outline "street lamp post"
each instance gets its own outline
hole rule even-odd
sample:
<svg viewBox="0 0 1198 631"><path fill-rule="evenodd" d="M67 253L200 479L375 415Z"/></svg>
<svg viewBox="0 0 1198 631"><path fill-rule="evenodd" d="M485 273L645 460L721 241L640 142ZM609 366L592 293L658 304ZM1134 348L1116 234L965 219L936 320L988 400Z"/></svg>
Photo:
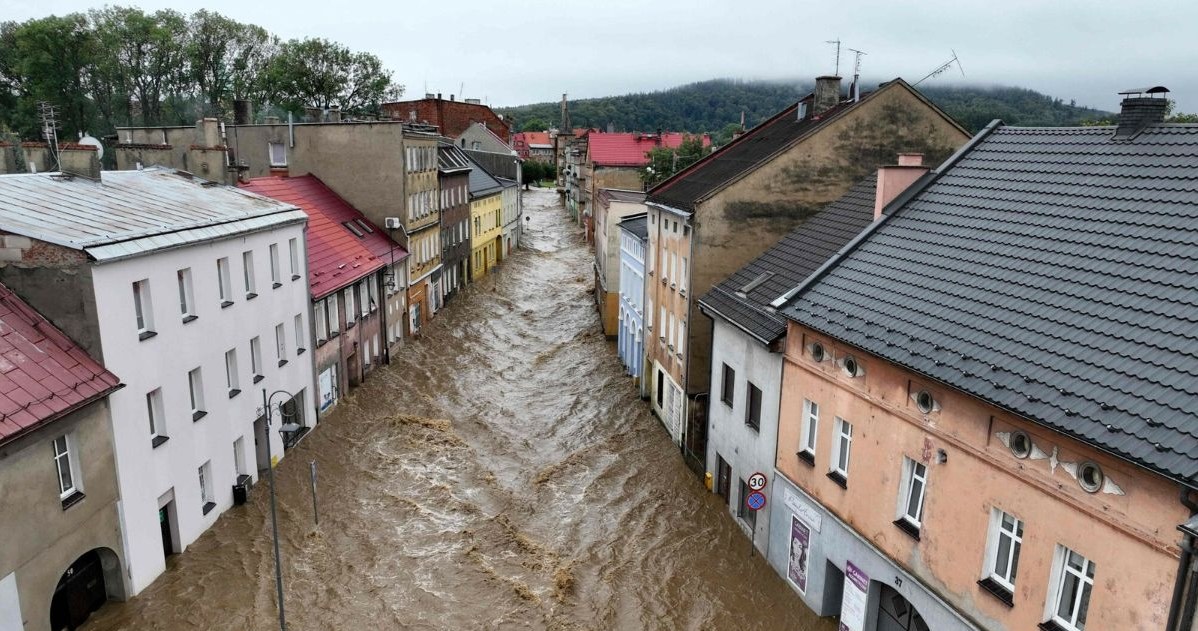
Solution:
<svg viewBox="0 0 1198 631"><path fill-rule="evenodd" d="M286 631L284 601L277 513L273 457L271 451L271 402L276 395L283 394L290 399L293 395L281 389L268 395L265 389L262 389L263 394L265 425L264 431L268 464L268 472L270 492L271 519L272 525L277 594L280 631ZM287 423L280 426L280 431L286 431Z"/></svg>

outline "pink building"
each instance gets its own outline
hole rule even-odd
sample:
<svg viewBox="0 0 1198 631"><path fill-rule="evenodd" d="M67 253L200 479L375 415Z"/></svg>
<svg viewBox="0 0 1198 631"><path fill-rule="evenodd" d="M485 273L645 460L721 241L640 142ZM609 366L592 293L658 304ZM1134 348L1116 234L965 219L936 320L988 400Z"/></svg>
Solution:
<svg viewBox="0 0 1198 631"><path fill-rule="evenodd" d="M1060 129L1012 128L995 121L934 172L919 179L833 261L773 304L788 323L771 524L770 561L812 608L824 615L840 614L841 629L990 629L1066 631L1089 629L1191 629L1193 586L1189 534L1179 548L1177 529L1198 512L1198 414L1195 262L1198 258L1198 189L1186 183L1198 175L1198 127L1163 124L1164 98L1126 98L1118 126Z"/></svg>

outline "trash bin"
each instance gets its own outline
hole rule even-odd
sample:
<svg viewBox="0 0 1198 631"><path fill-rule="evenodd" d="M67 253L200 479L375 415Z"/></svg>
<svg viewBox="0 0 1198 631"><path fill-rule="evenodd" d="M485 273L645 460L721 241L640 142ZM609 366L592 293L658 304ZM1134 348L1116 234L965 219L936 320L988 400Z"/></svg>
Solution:
<svg viewBox="0 0 1198 631"><path fill-rule="evenodd" d="M239 475L233 488L234 504L239 505L245 504L248 498L248 494L252 486L252 477L249 475Z"/></svg>

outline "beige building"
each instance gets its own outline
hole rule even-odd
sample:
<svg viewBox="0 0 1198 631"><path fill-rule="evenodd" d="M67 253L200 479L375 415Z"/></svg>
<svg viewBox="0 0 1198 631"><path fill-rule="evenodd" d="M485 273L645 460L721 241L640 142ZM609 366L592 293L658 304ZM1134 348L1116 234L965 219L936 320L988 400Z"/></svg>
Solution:
<svg viewBox="0 0 1198 631"><path fill-rule="evenodd" d="M0 488L3 498L0 526L5 542L0 548L0 628L4 631L45 631L77 626L109 599L125 600L128 585L122 569L125 557L118 506L119 498L108 394L120 388L119 380L6 287L0 285L0 349L6 357L21 356L27 360L6 370L2 378L8 387L0 412Z"/></svg>
<svg viewBox="0 0 1198 631"><path fill-rule="evenodd" d="M620 234L619 222L629 215L647 212L643 202L646 195L639 190L601 189L597 197L595 217L595 259L594 268L596 305L600 312L602 330L609 339L618 336L620 289Z"/></svg>
<svg viewBox="0 0 1198 631"><path fill-rule="evenodd" d="M440 224L441 208L438 178L438 155L439 137L431 133L419 133L408 131L404 137L405 169L406 213L403 218L408 250L410 254L408 289L409 330L418 331L422 322L427 322L441 306L442 253Z"/></svg>
<svg viewBox="0 0 1198 631"><path fill-rule="evenodd" d="M849 188L883 164L893 164L899 153L921 153L931 165L940 162L969 138L965 130L900 78L858 98L842 96L839 77L820 77L815 92L647 192L649 226L647 305L653 304L645 325L656 333L645 338L652 407L684 449L689 464L700 473L704 470L706 409L710 378L711 321L696 309L696 298L729 276L827 204L841 197Z"/></svg>

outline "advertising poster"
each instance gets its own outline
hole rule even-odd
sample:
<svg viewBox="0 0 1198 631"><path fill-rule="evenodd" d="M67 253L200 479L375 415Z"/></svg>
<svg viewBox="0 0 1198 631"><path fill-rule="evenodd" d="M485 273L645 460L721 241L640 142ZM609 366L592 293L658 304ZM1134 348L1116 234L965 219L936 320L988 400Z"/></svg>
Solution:
<svg viewBox="0 0 1198 631"><path fill-rule="evenodd" d="M320 399L320 408L322 411L333 403L333 369L330 368L319 374L318 383Z"/></svg>
<svg viewBox="0 0 1198 631"><path fill-rule="evenodd" d="M810 532L807 526L796 517L792 516L792 525L788 577L802 593L806 592L808 568L810 553Z"/></svg>
<svg viewBox="0 0 1198 631"><path fill-rule="evenodd" d="M845 580L843 588L842 607L839 631L863 631L865 622L868 593L869 577L861 570L850 562L846 562Z"/></svg>

